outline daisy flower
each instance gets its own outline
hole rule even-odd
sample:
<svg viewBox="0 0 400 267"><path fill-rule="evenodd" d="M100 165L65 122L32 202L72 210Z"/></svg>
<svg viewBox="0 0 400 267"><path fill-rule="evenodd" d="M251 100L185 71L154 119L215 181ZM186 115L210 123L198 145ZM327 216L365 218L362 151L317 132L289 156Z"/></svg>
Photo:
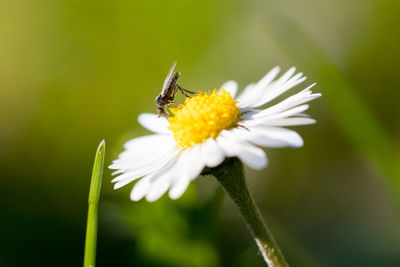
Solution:
<svg viewBox="0 0 400 267"><path fill-rule="evenodd" d="M312 93L310 89L314 84L274 105L268 107L260 108L306 79L302 73L295 74L295 68L291 68L277 79L279 68L275 67L259 81L248 85L237 98L238 84L234 81L229 81L223 84L220 89L205 93L201 92L191 98L187 98L183 104L171 109L174 116L166 118L159 117L155 114L141 114L138 118L139 123L154 134L136 138L129 141L124 145L125 151L121 153L109 168L117 170L113 173L118 176L111 181L115 183L115 190L138 179L131 192L130 199L136 202L144 197L149 201L155 201L168 191L169 195L172 199L178 198L184 193L190 182L198 177L205 167L213 168L221 164L226 157L237 157L247 166L254 169L261 169L267 166L267 156L260 147L300 147L304 144L301 136L294 131L282 127L289 126L313 124L315 120L302 113L310 107L305 103L319 97L319 93Z"/></svg>

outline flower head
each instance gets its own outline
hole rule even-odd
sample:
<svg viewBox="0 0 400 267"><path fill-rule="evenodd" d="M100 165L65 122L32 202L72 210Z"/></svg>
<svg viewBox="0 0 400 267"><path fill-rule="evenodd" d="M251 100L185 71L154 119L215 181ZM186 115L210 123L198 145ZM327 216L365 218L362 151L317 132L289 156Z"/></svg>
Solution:
<svg viewBox="0 0 400 267"><path fill-rule="evenodd" d="M207 93L199 92L196 96L186 99L185 103L171 110L174 116L167 118L159 118L154 114L141 114L138 119L140 124L155 134L132 139L125 144L125 149L109 168L117 170L114 174L119 174L114 180L116 189L136 180L140 179L134 186L131 192L131 199L137 201L144 197L149 201L155 201L169 190L169 196L175 200L183 194L190 182L199 176L205 167L213 168L221 164L226 157L238 157L243 163L252 168L259 169L264 168L267 164L267 158L264 152L260 147L299 147L303 145L303 139L295 132L281 126L305 125L316 122L303 113L309 106L305 103L320 96L320 94L313 94L310 89L314 84L276 104L263 109L259 108L305 80L301 72L295 75L295 68L291 68L278 79L274 80L280 71L278 66L269 72L258 82L247 86L236 99L237 82L231 81L224 83L219 91L215 90Z"/></svg>
<svg viewBox="0 0 400 267"><path fill-rule="evenodd" d="M216 138L222 130L233 128L237 123L240 117L240 110L237 106L237 101L234 101L229 92L228 92L223 89L219 94L215 88L213 92L205 93L199 92L196 96L186 99L185 103L177 108L171 109L175 116L167 118L170 124L168 128L173 134L175 140L183 149L203 142L209 138Z"/></svg>

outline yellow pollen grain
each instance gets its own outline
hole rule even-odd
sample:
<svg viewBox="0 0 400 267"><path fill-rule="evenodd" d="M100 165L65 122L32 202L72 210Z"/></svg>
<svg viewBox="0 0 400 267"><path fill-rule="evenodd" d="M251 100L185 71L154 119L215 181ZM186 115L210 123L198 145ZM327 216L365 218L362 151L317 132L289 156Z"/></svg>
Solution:
<svg viewBox="0 0 400 267"><path fill-rule="evenodd" d="M234 127L238 121L240 116L240 110L236 105L237 101L234 101L229 93L222 88L220 95L215 88L212 92L206 93L200 92L195 96L190 98L186 98L185 102L177 108L172 108L171 111L175 116L168 118L170 124L168 129L173 132L173 136L176 141L181 147L186 148L202 142L211 137L215 138L222 130Z"/></svg>

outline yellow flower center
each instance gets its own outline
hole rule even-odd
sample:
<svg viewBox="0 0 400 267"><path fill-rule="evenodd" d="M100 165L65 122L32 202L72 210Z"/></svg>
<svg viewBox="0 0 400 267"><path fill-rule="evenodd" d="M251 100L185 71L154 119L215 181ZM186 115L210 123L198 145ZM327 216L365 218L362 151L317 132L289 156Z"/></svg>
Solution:
<svg viewBox="0 0 400 267"><path fill-rule="evenodd" d="M222 130L234 127L238 121L240 116L240 110L236 105L237 101L234 101L229 93L223 89L219 95L215 88L212 92L205 93L200 92L195 96L190 98L186 98L185 102L177 108L170 109L175 116L167 118L170 124L168 129L173 132L173 136L176 141L183 149L202 142L211 137L215 138Z"/></svg>

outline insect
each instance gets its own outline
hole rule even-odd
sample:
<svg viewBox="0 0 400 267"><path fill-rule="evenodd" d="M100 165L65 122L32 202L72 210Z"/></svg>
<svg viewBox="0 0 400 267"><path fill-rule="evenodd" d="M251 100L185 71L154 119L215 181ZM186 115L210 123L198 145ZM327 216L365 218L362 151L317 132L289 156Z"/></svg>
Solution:
<svg viewBox="0 0 400 267"><path fill-rule="evenodd" d="M166 107L170 104L175 104L174 99L176 94L178 90L187 97L191 96L188 94L195 94L194 92L184 89L177 84L180 74L179 72L174 72L175 67L178 62L174 62L171 67L167 76L165 80L160 94L156 97L155 102L158 107L156 112L160 115L173 116L168 111Z"/></svg>

